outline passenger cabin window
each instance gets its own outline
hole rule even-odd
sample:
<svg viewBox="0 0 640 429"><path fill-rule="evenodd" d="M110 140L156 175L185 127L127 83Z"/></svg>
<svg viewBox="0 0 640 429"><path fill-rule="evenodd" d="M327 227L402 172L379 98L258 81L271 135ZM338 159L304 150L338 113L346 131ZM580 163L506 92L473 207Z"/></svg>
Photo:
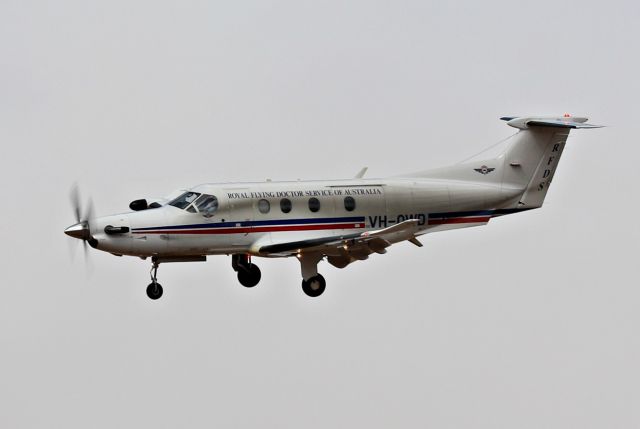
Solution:
<svg viewBox="0 0 640 429"><path fill-rule="evenodd" d="M194 201L202 194L194 192L186 192L181 195L170 202L169 201L169 205L176 207L180 209L184 209L188 206Z"/></svg>
<svg viewBox="0 0 640 429"><path fill-rule="evenodd" d="M353 211L356 207L356 203L354 198L350 196L348 196L344 198L344 206L347 211Z"/></svg>
<svg viewBox="0 0 640 429"><path fill-rule="evenodd" d="M309 210L312 212L318 212L320 209L320 202L317 198L313 197L311 198L310 198L308 202Z"/></svg>
<svg viewBox="0 0 640 429"><path fill-rule="evenodd" d="M282 198L284 199L281 199L280 204L281 211L284 213L289 213L292 209L292 201L286 198Z"/></svg>
<svg viewBox="0 0 640 429"><path fill-rule="evenodd" d="M265 214L269 212L270 210L270 205L269 201L265 199L262 199L258 201L258 209L260 212L261 213Z"/></svg>

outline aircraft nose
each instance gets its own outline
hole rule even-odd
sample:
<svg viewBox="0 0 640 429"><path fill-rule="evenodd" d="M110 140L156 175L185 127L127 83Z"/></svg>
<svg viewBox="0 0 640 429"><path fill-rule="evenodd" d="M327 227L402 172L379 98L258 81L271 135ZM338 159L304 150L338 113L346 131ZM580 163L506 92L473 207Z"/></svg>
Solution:
<svg viewBox="0 0 640 429"><path fill-rule="evenodd" d="M64 233L74 238L81 239L87 239L90 237L90 233L87 223L80 222L68 227L64 231Z"/></svg>

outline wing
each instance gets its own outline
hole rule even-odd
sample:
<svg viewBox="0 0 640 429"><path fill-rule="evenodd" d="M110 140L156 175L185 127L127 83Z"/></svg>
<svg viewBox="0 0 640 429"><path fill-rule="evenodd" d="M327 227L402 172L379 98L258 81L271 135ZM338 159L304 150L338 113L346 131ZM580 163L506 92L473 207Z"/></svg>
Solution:
<svg viewBox="0 0 640 429"><path fill-rule="evenodd" d="M339 268L343 268L355 260L365 260L373 253L386 254L386 248L395 243L408 240L417 245L421 246L416 237L419 220L411 219L384 229L359 233L323 237L294 241L289 241L265 245L258 248L258 253L265 256L289 256L310 253L320 254L326 257L331 264Z"/></svg>

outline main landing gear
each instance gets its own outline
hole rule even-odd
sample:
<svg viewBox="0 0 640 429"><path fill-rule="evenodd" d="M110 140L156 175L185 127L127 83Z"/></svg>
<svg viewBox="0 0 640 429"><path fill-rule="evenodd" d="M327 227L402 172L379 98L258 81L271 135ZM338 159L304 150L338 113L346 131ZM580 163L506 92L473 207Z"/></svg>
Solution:
<svg viewBox="0 0 640 429"><path fill-rule="evenodd" d="M311 297L317 297L321 295L324 291L326 287L326 282L323 276L318 274L306 280L302 279L302 286L303 292L307 295Z"/></svg>
<svg viewBox="0 0 640 429"><path fill-rule="evenodd" d="M252 263L251 262L250 255L238 254L234 254L232 257L232 267L237 273L238 281L244 286L248 288L256 286L259 282L261 278L261 272L258 266Z"/></svg>
<svg viewBox="0 0 640 429"><path fill-rule="evenodd" d="M305 294L311 297L319 297L325 290L326 286L326 282L323 276L318 273L317 269L317 265L322 259L324 255L318 254L302 254L298 256L298 258L301 264L302 279L302 289Z"/></svg>
<svg viewBox="0 0 640 429"><path fill-rule="evenodd" d="M302 277L302 289L305 294L311 297L318 297L325 291L326 283L324 277L317 272L317 265L323 258L323 254L302 254L297 257L301 263ZM232 266L237 275L239 282L244 286L248 288L256 286L259 282L261 278L261 272L257 265L251 263L251 259L250 255L242 254L234 254L232 257Z"/></svg>
<svg viewBox="0 0 640 429"><path fill-rule="evenodd" d="M153 300L157 300L161 297L163 293L163 289L161 285L157 281L157 271L160 263L156 261L158 260L153 260L153 264L150 273L151 279L151 283L147 287L146 292L149 298Z"/></svg>

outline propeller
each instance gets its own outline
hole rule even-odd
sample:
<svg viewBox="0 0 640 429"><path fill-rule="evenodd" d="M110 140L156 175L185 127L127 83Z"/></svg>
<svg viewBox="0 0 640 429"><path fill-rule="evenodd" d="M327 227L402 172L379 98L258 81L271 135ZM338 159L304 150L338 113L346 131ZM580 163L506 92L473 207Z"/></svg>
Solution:
<svg viewBox="0 0 640 429"><path fill-rule="evenodd" d="M66 228L64 233L74 238L81 239L83 243L85 258L88 252L87 243L92 247L97 247L97 240L91 236L90 229L90 220L93 219L94 207L92 199L90 197L87 203L86 210L82 214L80 193L77 184L74 184L70 192L70 199L76 222L75 224Z"/></svg>

